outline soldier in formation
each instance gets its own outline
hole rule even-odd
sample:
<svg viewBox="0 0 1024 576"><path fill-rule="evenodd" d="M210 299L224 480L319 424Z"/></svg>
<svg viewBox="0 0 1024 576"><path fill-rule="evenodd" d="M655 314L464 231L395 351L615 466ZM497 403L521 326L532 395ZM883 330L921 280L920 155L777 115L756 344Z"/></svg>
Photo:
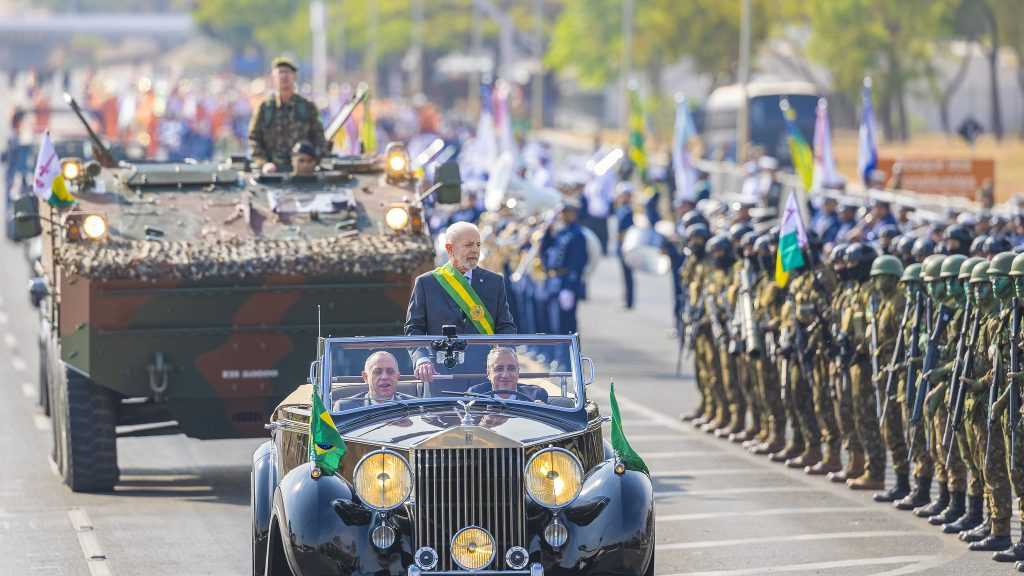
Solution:
<svg viewBox="0 0 1024 576"><path fill-rule="evenodd" d="M742 445L753 453L858 490L874 490L873 500L914 514L966 543L970 550L991 552L995 561L1012 563L1024 573L1024 540L1012 541L1013 502L1024 503L1024 415L1021 322L1024 293L1024 254L1017 254L1004 225L980 225L981 220L903 230L889 223L870 232L841 235L824 245L812 230L802 248L803 264L781 282L776 270L777 228L765 230L718 213L713 221L695 209L680 216L682 309L681 349L693 351L699 406L681 417L706 432ZM886 469L892 465L896 484L886 485Z"/></svg>

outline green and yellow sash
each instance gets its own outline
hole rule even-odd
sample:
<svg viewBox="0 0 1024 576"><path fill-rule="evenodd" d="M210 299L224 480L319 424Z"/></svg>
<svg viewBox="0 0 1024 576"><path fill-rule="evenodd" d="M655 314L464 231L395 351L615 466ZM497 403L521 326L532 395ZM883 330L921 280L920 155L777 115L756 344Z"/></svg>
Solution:
<svg viewBox="0 0 1024 576"><path fill-rule="evenodd" d="M433 275L442 287L471 321L480 334L494 335L494 321L477 294L465 277L450 262L433 270Z"/></svg>

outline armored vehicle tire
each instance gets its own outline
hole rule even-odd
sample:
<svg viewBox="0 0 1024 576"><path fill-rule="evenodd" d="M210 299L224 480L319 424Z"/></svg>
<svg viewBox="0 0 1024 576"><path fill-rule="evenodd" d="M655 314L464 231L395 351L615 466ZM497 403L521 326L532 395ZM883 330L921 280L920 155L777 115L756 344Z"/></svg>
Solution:
<svg viewBox="0 0 1024 576"><path fill-rule="evenodd" d="M51 417L54 435L54 459L65 483L75 492L99 492L112 490L118 477L116 441L116 425L118 401L115 395L59 362L55 362L54 379L51 388Z"/></svg>

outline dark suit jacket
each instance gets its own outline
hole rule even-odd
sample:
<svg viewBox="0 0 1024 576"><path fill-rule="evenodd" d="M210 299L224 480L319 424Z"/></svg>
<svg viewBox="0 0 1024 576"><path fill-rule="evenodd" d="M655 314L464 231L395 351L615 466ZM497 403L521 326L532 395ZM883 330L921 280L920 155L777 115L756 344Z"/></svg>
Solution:
<svg viewBox="0 0 1024 576"><path fill-rule="evenodd" d="M458 334L475 334L478 330L438 282L430 271L416 278L415 284L409 303L405 325L405 335L440 335L443 325L455 325ZM515 334L517 330L510 311L506 296L504 279L500 275L478 267L472 271L472 286L494 321L494 334Z"/></svg>
<svg viewBox="0 0 1024 576"><path fill-rule="evenodd" d="M524 394L529 397L534 401L540 401L547 403L549 398L547 391L539 386L519 384L517 388L519 392ZM491 394L493 389L491 382L486 382L470 387L467 391L482 394ZM522 399L517 397L517 399Z"/></svg>

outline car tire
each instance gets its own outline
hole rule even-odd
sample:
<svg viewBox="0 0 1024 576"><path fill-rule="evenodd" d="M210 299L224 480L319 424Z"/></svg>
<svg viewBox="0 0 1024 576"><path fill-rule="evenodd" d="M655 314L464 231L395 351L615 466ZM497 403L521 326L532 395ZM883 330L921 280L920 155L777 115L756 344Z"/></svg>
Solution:
<svg viewBox="0 0 1024 576"><path fill-rule="evenodd" d="M60 369L55 371L56 381L52 382L56 393L52 397L51 411L54 431L54 459L65 482L74 492L100 492L112 490L118 478L116 438L116 428L118 400L113 393L97 385L84 376L59 363Z"/></svg>

